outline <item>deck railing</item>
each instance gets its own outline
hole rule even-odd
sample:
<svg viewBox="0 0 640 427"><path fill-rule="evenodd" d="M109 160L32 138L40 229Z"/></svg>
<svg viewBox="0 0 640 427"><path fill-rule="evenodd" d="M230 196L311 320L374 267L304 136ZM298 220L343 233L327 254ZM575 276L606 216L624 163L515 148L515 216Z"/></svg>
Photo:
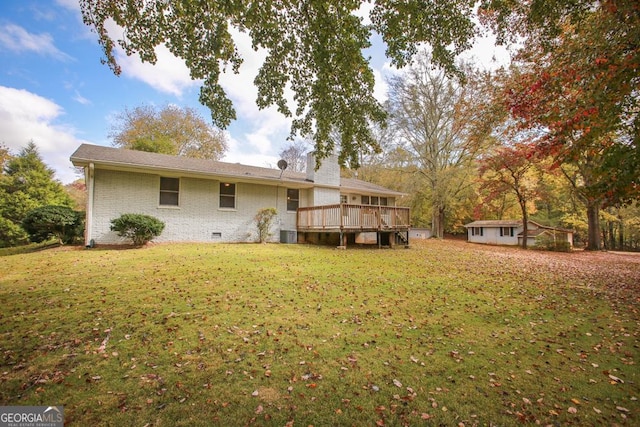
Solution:
<svg viewBox="0 0 640 427"><path fill-rule="evenodd" d="M329 205L297 208L297 227L298 231L327 230L345 231L370 230L407 230L410 225L410 209L405 207L379 206L344 204Z"/></svg>

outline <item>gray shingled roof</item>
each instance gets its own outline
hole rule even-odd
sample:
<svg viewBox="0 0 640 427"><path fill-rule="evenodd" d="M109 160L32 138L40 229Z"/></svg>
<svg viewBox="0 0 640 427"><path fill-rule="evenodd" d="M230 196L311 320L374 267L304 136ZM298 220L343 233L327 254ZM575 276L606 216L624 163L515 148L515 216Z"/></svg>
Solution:
<svg viewBox="0 0 640 427"><path fill-rule="evenodd" d="M516 227L522 225L522 220L478 220L464 225L464 227Z"/></svg>
<svg viewBox="0 0 640 427"><path fill-rule="evenodd" d="M479 220L463 225L467 228L474 227L518 227L522 225L522 220ZM537 226L541 230L553 230L561 232L573 232L573 230L559 228L555 227L547 226L531 220L528 221L528 222ZM528 234L534 236L537 230L528 230ZM519 234L521 237L522 233Z"/></svg>
<svg viewBox="0 0 640 427"><path fill-rule="evenodd" d="M71 156L71 160L74 166L83 167L93 162L96 167L120 170L130 170L179 173L253 181L286 183L291 186L302 188L314 186L312 182L308 181L305 173L286 171L282 172L278 169L267 168L215 161L116 148L87 144L82 144ZM340 190L369 194L392 196L400 196L404 194L371 183L355 179L341 178Z"/></svg>

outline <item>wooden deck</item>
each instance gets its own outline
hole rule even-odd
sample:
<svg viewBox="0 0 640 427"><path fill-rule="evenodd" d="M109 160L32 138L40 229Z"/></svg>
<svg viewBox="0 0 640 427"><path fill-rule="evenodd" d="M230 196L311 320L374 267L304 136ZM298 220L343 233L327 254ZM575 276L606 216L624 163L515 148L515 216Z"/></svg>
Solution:
<svg viewBox="0 0 640 427"><path fill-rule="evenodd" d="M329 205L297 208L297 230L304 232L352 232L385 231L389 232L402 231L408 231L410 224L410 210L406 207L378 206L346 204Z"/></svg>

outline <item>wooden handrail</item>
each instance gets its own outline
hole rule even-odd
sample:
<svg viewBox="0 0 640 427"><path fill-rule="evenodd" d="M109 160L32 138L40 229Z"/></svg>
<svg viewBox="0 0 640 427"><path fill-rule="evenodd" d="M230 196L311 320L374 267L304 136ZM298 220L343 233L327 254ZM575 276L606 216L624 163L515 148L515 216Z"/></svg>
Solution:
<svg viewBox="0 0 640 427"><path fill-rule="evenodd" d="M303 207L297 209L297 229L302 230L388 230L408 229L410 225L410 211L408 207L383 206L344 204L336 204L319 206Z"/></svg>

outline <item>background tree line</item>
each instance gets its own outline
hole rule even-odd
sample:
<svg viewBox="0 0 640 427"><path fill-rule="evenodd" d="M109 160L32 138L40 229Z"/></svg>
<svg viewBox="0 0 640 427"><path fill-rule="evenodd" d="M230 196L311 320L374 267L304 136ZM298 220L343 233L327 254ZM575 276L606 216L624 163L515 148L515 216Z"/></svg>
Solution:
<svg viewBox="0 0 640 427"><path fill-rule="evenodd" d="M639 220L638 191L640 164L637 157L637 129L606 117L585 112L577 113L566 106L553 106L546 97L556 100L553 90L567 91L564 81L553 87L540 87L536 76L551 72L532 65L532 52L517 55L509 68L491 72L475 70L470 64L458 65L464 73L464 81L433 68L428 52L421 52L412 65L388 81L389 98L385 106L388 117L388 129L378 133L382 154L362 158L362 168L356 173L381 184L409 194L404 203L412 207L413 224L430 226L434 237L443 237L444 233L464 233L463 225L475 219L505 219L522 218L526 228L526 219L575 230L577 243L592 249L638 249ZM597 106L598 94L592 93L593 99L583 100L569 99L569 103L587 102L594 108L604 109L609 104ZM522 82L525 78L533 81L533 87ZM571 130L564 129L567 120L571 123ZM595 125L608 129L594 131ZM553 123L548 123L554 113Z"/></svg>

